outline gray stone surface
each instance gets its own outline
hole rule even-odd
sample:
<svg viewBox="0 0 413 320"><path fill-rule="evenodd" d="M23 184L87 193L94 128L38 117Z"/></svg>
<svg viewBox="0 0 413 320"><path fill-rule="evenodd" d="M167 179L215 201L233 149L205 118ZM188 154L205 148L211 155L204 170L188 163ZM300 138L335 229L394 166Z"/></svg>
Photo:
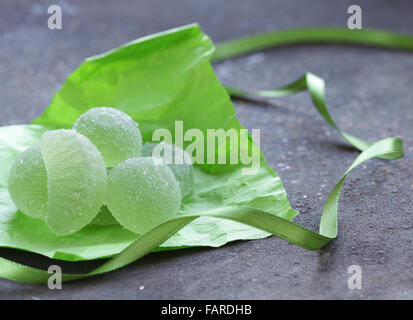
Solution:
<svg viewBox="0 0 413 320"><path fill-rule="evenodd" d="M344 187L340 204L339 237L320 252L311 252L274 237L261 240L233 243L218 249L190 249L152 254L121 270L91 279L65 284L62 291L50 291L46 287L0 280L0 298L17 299L195 299L263 299L296 298L303 299L380 298L413 299L413 110L413 54L370 48L308 45L272 50L220 63L214 67L223 82L245 88L272 88L288 83L309 70L327 80L327 98L333 117L342 128L355 135L372 141L389 136L402 136L405 140L406 157L395 161L372 160L350 175ZM346 26L347 7L356 1L246 1L157 1L9 1L0 1L0 125L27 123L42 112L68 75L88 56L99 53L141 36L192 22L199 22L205 32L215 41L280 29L313 26ZM293 207L302 212L294 221L316 231L321 210L329 191L357 154L322 119L315 110L307 93L301 93L284 99L273 99L265 103L234 101L241 124L249 128L260 128L262 149L269 163L281 176ZM413 34L413 3L408 1L361 1L364 27L372 27ZM46 267L52 262L40 256L2 248L0 255L38 267ZM51 31L46 28L46 5L55 3L63 7L63 30ZM354 264L361 265L363 272L363 290L347 289L347 267ZM62 264L64 269L72 272L89 270L96 262Z"/></svg>

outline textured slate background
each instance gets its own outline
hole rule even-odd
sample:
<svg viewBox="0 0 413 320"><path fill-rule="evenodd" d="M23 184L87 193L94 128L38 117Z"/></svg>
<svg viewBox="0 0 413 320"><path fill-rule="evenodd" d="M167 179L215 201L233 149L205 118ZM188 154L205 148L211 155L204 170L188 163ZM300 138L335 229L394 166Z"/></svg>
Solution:
<svg viewBox="0 0 413 320"><path fill-rule="evenodd" d="M61 291L51 291L45 286L36 286L0 280L0 298L17 299L106 298L135 299L196 299L359 298L388 298L413 299L413 254L412 247L413 225L413 54L370 48L308 45L285 48L263 52L217 64L215 68L223 82L245 88L272 88L288 83L309 70L327 80L327 100L334 118L343 129L371 141L389 136L402 136L405 140L406 158L389 162L374 159L349 176L344 188L340 205L339 238L320 252L310 252L273 237L257 241L237 242L218 249L192 249L152 254L121 270L95 278L66 284ZM235 37L280 29L316 26L346 26L348 5L360 3L363 10L363 26L413 34L413 3L406 1L310 1L302 0L286 1L200 1L37 1L0 1L0 125L27 123L42 112L68 75L88 56L100 53L141 36L197 21L206 33L216 42ZM247 128L261 128L261 145L269 164L275 168L283 180L292 205L301 212L295 221L316 231L321 210L329 191L357 154L322 119L314 109L307 93L301 93L288 98L268 100L265 104L234 101L240 121ZM40 256L1 248L0 255L38 267L46 267L53 262ZM61 4L63 11L63 30L50 31L46 26L48 4ZM354 264L361 265L363 272L363 290L347 289L347 267ZM60 263L66 271L86 271L97 263Z"/></svg>

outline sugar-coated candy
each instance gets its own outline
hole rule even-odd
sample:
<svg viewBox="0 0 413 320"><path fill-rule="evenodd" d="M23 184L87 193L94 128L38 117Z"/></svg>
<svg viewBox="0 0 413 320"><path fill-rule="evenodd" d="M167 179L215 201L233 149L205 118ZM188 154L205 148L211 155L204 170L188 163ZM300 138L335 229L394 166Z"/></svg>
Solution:
<svg viewBox="0 0 413 320"><path fill-rule="evenodd" d="M149 157L141 157L126 160L110 170L108 174L108 181L107 185L108 189L106 204L114 217L123 227L131 231L139 234L143 234L157 226L161 223L176 216L179 211L182 197L178 182L169 167L161 163L161 159L156 159Z"/></svg>
<svg viewBox="0 0 413 320"><path fill-rule="evenodd" d="M192 160L189 154L184 150L175 145L171 145L164 142L159 143L147 143L143 145L142 150L142 156L160 156L169 167L171 169L179 183L182 193L183 197L187 196L192 190L193 186L193 171Z"/></svg>
<svg viewBox="0 0 413 320"><path fill-rule="evenodd" d="M127 159L140 156L142 144L142 137L137 123L127 114L117 109L108 107L98 107L89 110L80 116L73 125L73 129L89 138L90 140L102 154L106 167L112 167Z"/></svg>
<svg viewBox="0 0 413 320"><path fill-rule="evenodd" d="M8 184L10 196L17 207L26 215L33 218L44 218L47 210L47 178L46 171L39 145L27 149L20 154L14 163L10 171Z"/></svg>
<svg viewBox="0 0 413 320"><path fill-rule="evenodd" d="M73 130L57 130L44 133L41 139L40 146L47 174L48 203L46 217L46 222L51 230L58 235L63 236L77 232L93 220L100 210L104 200L106 189L107 171L102 156L98 150L87 137Z"/></svg>

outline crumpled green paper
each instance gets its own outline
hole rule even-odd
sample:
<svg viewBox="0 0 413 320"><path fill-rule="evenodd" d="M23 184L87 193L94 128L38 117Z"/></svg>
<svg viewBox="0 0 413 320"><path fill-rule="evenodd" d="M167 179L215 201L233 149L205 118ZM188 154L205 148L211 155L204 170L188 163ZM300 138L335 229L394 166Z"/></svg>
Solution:
<svg viewBox="0 0 413 320"><path fill-rule="evenodd" d="M139 39L102 55L89 58L68 78L59 92L54 95L50 105L41 116L30 125L0 127L0 246L20 249L34 252L57 259L75 261L103 258L116 255L140 236L123 229L119 224L106 226L91 224L75 234L60 238L51 232L43 221L29 218L17 210L8 193L7 182L10 168L17 155L26 148L38 143L42 133L51 128L70 128L77 117L90 108L101 106L115 107L129 114L138 122L144 141L150 141L154 130L160 128L166 128L173 132L176 119L183 121L184 129L197 128L205 133L207 129L242 129L228 94L216 77L209 61L214 50L211 40L194 24ZM196 165L194 172L194 190L190 196L184 199L181 214L203 212L225 206L254 208L290 220L297 214L290 206L280 179L268 165L261 153L260 172L255 175L241 175L242 166L208 165ZM200 217L190 223L161 245L157 250L172 249L190 246L220 246L230 241L241 239L254 239L266 237L269 233L234 221L209 217ZM250 138L250 148L257 147Z"/></svg>

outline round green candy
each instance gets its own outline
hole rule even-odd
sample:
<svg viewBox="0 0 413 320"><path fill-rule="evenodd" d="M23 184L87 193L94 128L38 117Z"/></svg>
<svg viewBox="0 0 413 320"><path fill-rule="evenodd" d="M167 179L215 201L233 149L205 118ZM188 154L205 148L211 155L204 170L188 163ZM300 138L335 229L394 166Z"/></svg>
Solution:
<svg viewBox="0 0 413 320"><path fill-rule="evenodd" d="M90 140L102 154L106 167L112 167L127 159L140 156L142 144L142 137L137 123L127 114L117 109L106 107L98 107L89 110L80 116L74 124L73 129L89 138Z"/></svg>
<svg viewBox="0 0 413 320"><path fill-rule="evenodd" d="M182 197L178 182L169 167L161 163L160 159L156 160L150 157L143 157L129 159L119 164L108 172L108 182L107 186L108 190L106 204L114 217L123 227L131 231L139 234L143 234L154 228L163 222L176 216L179 211Z"/></svg>
<svg viewBox="0 0 413 320"><path fill-rule="evenodd" d="M192 160L190 156L186 151L179 147L175 145L171 145L164 142L159 143L147 143L143 145L142 150L142 156L150 156L161 157L168 166L171 169L179 183L182 193L183 197L187 196L192 191L193 185L193 171ZM154 148L158 146L158 148Z"/></svg>
<svg viewBox="0 0 413 320"><path fill-rule="evenodd" d="M10 171L8 185L11 198L17 207L19 209L25 214L30 217L43 219L45 217L47 209L47 180L46 169L43 160L40 148L38 145L27 149L20 154L14 163Z"/></svg>
<svg viewBox="0 0 413 320"><path fill-rule="evenodd" d="M46 222L51 230L59 236L65 236L77 232L92 221L98 213L103 203L105 197L107 176L106 169L102 156L95 146L83 135L73 130L58 130L45 132L41 139L40 146L47 173L47 180L48 202L46 217Z"/></svg>

